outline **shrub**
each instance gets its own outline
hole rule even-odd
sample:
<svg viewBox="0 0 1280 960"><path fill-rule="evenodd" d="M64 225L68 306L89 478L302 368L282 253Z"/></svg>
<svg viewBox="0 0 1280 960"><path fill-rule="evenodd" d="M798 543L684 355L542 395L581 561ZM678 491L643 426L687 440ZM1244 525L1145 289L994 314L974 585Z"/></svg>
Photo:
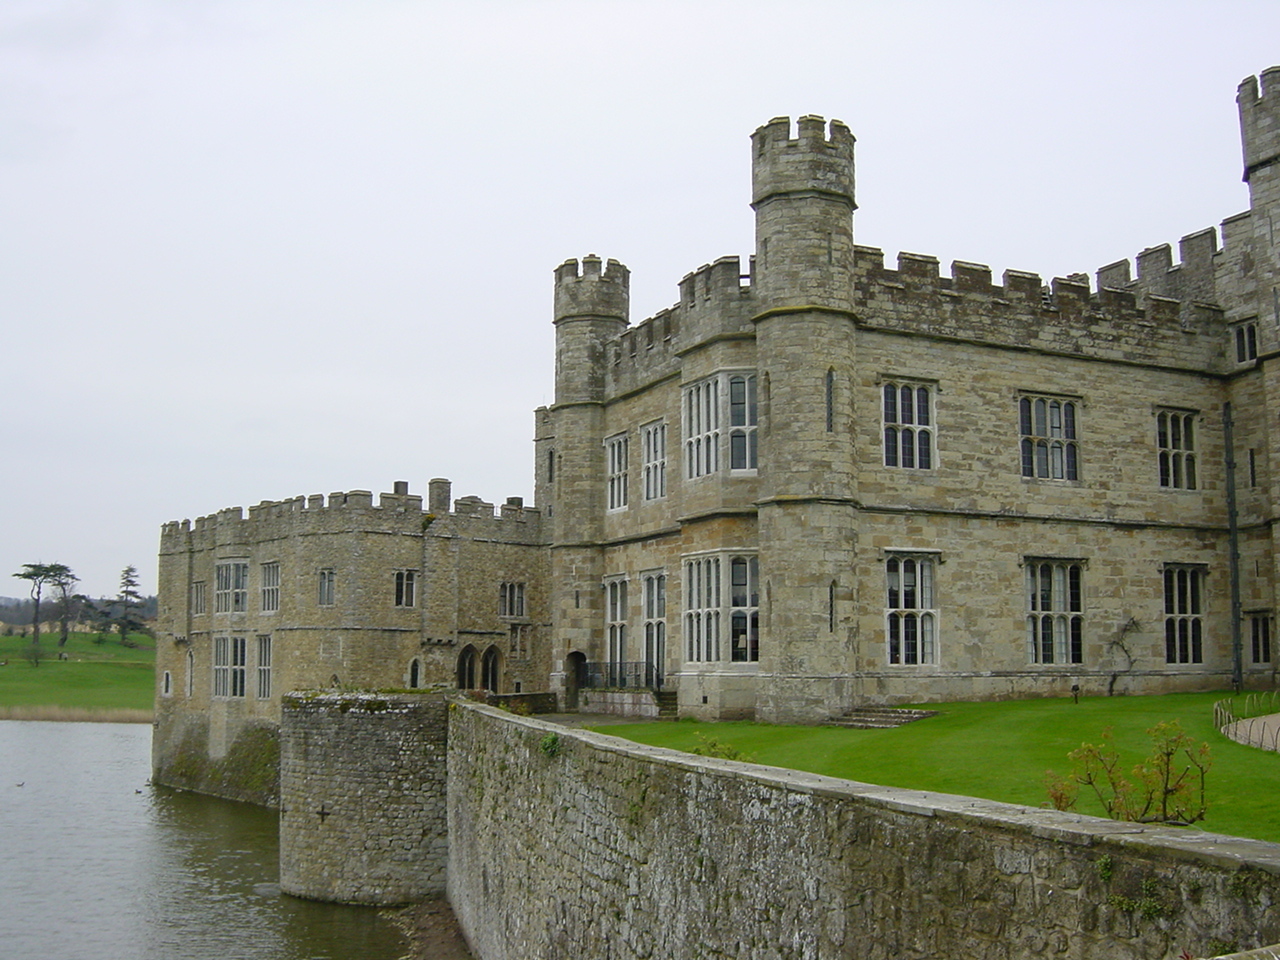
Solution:
<svg viewBox="0 0 1280 960"><path fill-rule="evenodd" d="M1183 731L1179 721L1161 721L1147 731L1152 741L1152 753L1125 775L1110 727L1104 731L1099 744L1084 744L1067 756L1076 766L1063 778L1051 771L1046 772L1045 783L1051 806L1060 810L1074 809L1080 787L1089 788L1112 819L1136 822L1187 825L1204 819L1207 812L1206 775L1212 765L1209 746L1192 738Z"/></svg>

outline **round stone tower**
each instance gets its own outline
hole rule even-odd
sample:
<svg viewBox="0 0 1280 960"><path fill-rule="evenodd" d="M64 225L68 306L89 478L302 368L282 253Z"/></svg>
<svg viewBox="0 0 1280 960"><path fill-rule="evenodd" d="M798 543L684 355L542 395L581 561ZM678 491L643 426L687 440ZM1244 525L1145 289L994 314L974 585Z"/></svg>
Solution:
<svg viewBox="0 0 1280 960"><path fill-rule="evenodd" d="M752 206L756 214L756 241L757 296L763 308L819 305L847 311L851 305L853 256L854 166L854 138L845 124L832 120L829 130L822 117L806 116L798 119L798 137L791 139L789 118L775 118L753 133Z"/></svg>
<svg viewBox="0 0 1280 960"><path fill-rule="evenodd" d="M852 312L853 284L854 138L844 124L810 116L800 118L795 139L788 119L774 119L753 134L753 204L757 228L756 291L761 308L755 319L761 384L759 552L764 604L757 714L763 720L811 722L841 713L851 705L853 657L850 613L857 518L857 484L853 429L855 325Z"/></svg>
<svg viewBox="0 0 1280 960"><path fill-rule="evenodd" d="M608 345L628 327L629 299L629 271L621 263L592 256L564 262L555 272L554 322L556 329L556 383L554 404L539 421L538 456L550 513L552 582L557 585L553 606L553 644L552 687L559 692L573 692L573 676L566 682L565 665L570 652L591 662L601 658L600 635L603 616L600 583L604 575L602 539L605 510L604 408L609 360Z"/></svg>

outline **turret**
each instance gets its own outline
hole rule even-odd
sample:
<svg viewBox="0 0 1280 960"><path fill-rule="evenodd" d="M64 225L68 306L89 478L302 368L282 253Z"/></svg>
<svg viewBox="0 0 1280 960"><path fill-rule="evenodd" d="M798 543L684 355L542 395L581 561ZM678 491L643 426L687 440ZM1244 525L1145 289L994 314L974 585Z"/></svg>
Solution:
<svg viewBox="0 0 1280 960"><path fill-rule="evenodd" d="M1237 99L1240 117L1244 159L1244 181L1249 182L1253 173L1263 167L1280 162L1280 66L1274 66L1261 73L1261 85L1258 77L1249 77L1239 85Z"/></svg>
<svg viewBox="0 0 1280 960"><path fill-rule="evenodd" d="M578 260L569 259L555 270L554 321L556 328L556 404L602 400L605 380L605 344L622 333L628 325L629 307L629 270L612 258L603 267L600 258L592 254L582 258L580 273Z"/></svg>
<svg viewBox="0 0 1280 960"><path fill-rule="evenodd" d="M816 305L849 310L852 290L854 185L854 137L843 123L832 120L829 129L822 117L804 116L798 120L798 136L792 140L789 118L774 118L753 133L753 208L756 214L758 294L763 308Z"/></svg>
<svg viewBox="0 0 1280 960"><path fill-rule="evenodd" d="M1253 242L1254 277L1258 300L1257 307L1260 315L1270 314L1272 323L1262 325L1260 349L1267 351L1274 349L1274 324L1280 322L1280 247L1275 238L1272 225L1280 218L1280 66L1273 66L1262 73L1260 78L1249 77L1239 86L1237 99L1240 115L1245 180L1249 187Z"/></svg>

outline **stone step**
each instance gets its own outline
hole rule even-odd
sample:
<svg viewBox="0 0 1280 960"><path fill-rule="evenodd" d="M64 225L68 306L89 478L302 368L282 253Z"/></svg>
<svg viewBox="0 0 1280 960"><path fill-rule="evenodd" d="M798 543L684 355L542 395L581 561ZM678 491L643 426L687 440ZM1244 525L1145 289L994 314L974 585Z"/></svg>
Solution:
<svg viewBox="0 0 1280 960"><path fill-rule="evenodd" d="M678 704L678 694L674 691L655 691L654 698L658 708L658 717L664 719L673 719L677 716Z"/></svg>
<svg viewBox="0 0 1280 960"><path fill-rule="evenodd" d="M828 724L858 729L889 729L932 716L936 715L938 711L878 706L867 706L852 709L842 716L831 719Z"/></svg>

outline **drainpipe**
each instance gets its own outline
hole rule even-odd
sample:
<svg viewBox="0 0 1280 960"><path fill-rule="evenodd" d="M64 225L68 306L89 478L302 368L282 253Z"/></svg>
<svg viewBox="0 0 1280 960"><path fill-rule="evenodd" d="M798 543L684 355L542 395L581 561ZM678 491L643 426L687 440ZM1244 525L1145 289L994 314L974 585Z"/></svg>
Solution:
<svg viewBox="0 0 1280 960"><path fill-rule="evenodd" d="M1233 687L1238 692L1243 688L1242 662L1241 606L1238 515L1236 497L1234 446L1231 403L1226 401L1223 405L1223 429L1224 433L1226 486L1229 538L1229 569L1231 604L1232 670Z"/></svg>

